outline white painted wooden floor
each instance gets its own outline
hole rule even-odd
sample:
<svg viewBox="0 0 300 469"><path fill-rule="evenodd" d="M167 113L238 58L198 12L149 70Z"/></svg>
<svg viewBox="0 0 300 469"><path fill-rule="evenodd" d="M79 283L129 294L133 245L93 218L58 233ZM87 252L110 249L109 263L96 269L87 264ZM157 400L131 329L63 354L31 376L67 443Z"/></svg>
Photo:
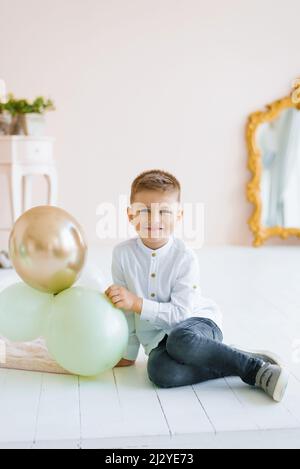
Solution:
<svg viewBox="0 0 300 469"><path fill-rule="evenodd" d="M142 347L135 367L117 368L93 379L9 370L0 370L0 447L42 448L46 447L99 448L232 448L284 447L300 448L300 246L272 247L257 248L231 247L204 248L198 251L202 274L202 289L204 294L213 298L221 305L224 315L224 335L226 343L234 343L242 346L271 349L281 355L287 362L291 376L285 399L280 403L275 403L261 391L246 385L238 378L221 379L195 385L169 389L156 388L149 380L146 371L146 360ZM102 268L105 275L109 275L111 248L91 249L89 256ZM0 284L2 288L16 279L12 271L0 270Z"/></svg>

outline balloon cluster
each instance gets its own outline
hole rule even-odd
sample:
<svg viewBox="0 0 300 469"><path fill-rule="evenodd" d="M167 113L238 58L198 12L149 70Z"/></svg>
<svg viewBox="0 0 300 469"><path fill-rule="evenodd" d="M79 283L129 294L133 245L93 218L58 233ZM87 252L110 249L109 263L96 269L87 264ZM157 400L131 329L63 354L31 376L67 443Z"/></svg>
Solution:
<svg viewBox="0 0 300 469"><path fill-rule="evenodd" d="M12 341L31 341L41 336L45 338L48 350L60 366L72 373L85 376L92 376L111 368L119 361L126 347L128 339L128 326L124 314L112 304L105 294L94 289L80 286L71 287L78 278L85 263L87 248L82 229L76 220L63 209L47 205L32 208L23 213L16 221L9 237L9 254L14 268L23 281L9 286L0 293L0 334Z"/></svg>

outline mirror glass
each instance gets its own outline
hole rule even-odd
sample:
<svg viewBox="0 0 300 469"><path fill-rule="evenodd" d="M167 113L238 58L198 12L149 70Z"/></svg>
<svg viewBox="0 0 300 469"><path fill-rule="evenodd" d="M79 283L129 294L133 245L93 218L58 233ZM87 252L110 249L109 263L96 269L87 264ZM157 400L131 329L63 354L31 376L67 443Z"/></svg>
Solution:
<svg viewBox="0 0 300 469"><path fill-rule="evenodd" d="M287 228L300 228L300 111L292 107L283 110L274 120L260 124L257 129L256 138L256 142L261 153L262 170L261 181L262 219L262 224L267 227L281 226Z"/></svg>

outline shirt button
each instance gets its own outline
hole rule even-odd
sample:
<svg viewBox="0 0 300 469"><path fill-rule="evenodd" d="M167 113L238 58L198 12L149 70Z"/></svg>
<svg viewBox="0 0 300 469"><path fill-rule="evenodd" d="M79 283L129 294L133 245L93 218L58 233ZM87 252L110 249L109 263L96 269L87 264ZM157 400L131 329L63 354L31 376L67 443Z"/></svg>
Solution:
<svg viewBox="0 0 300 469"><path fill-rule="evenodd" d="M151 293L151 297L155 297L155 293Z"/></svg>
<svg viewBox="0 0 300 469"><path fill-rule="evenodd" d="M152 257L155 257L156 255L157 254L153 252L152 255Z"/></svg>
<svg viewBox="0 0 300 469"><path fill-rule="evenodd" d="M152 272L151 277L155 278L153 277L156 277L156 275L157 274L153 273Z"/></svg>
<svg viewBox="0 0 300 469"><path fill-rule="evenodd" d="M193 285L193 288L196 289L197 287L197 285Z"/></svg>

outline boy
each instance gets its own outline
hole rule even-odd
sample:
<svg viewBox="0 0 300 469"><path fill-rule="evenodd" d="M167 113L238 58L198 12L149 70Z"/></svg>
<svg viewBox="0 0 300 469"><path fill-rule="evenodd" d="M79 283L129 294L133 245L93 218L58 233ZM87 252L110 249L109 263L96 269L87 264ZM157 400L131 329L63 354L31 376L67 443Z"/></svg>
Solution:
<svg viewBox="0 0 300 469"><path fill-rule="evenodd" d="M147 370L149 379L159 387L171 387L194 384L211 379L234 375L239 376L245 383L259 387L276 401L280 401L284 394L288 379L287 373L277 360L270 353L246 352L223 344L221 312L215 302L202 296L199 287L199 266L195 252L180 239L174 237L173 233L177 222L182 219L183 212L180 206L180 184L176 177L165 171L154 169L142 173L136 177L131 186L130 206L127 210L129 222L134 224L138 236L120 243L113 249L112 268L113 284L105 292L116 307L122 309L128 322L129 330L129 339L127 349L117 366L125 366L134 364L141 342L148 357Z"/></svg>

